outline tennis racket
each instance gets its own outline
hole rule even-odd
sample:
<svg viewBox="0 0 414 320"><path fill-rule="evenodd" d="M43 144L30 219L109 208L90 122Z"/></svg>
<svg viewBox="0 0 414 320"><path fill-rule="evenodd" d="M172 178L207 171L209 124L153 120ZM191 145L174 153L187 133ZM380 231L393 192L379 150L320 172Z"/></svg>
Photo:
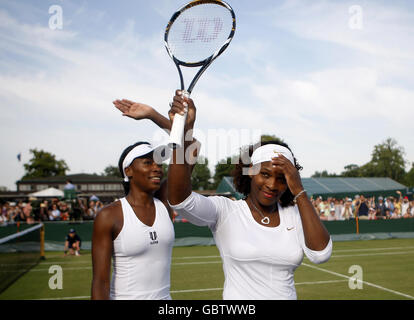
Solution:
<svg viewBox="0 0 414 320"><path fill-rule="evenodd" d="M226 2L218 0L195 0L182 7L173 14L166 28L164 40L167 51L177 67L180 79L181 90L186 97L189 97L195 85L203 73L208 67L228 46L234 36L236 25L236 18L233 10ZM181 147L183 142L184 128L187 113L183 116L175 114L172 126L168 145L172 148ZM183 75L181 70L181 66L188 67L200 67L187 89L185 90Z"/></svg>

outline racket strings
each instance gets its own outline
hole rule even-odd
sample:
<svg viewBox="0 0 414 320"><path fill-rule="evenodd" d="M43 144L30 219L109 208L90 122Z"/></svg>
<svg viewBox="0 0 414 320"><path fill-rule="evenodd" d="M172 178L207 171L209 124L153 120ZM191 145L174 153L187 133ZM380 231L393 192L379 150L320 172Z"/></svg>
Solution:
<svg viewBox="0 0 414 320"><path fill-rule="evenodd" d="M212 55L221 48L228 38L233 28L233 19L230 11L226 8L218 5L206 4L202 4L190 8L181 13L170 27L169 33L167 39L168 45L172 53L178 60L188 63L195 63L203 61Z"/></svg>

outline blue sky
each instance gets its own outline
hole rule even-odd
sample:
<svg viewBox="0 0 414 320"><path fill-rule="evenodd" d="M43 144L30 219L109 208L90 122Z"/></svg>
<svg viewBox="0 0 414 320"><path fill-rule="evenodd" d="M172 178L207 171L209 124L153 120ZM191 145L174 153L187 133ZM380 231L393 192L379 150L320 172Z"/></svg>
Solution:
<svg viewBox="0 0 414 320"><path fill-rule="evenodd" d="M316 171L342 172L344 166L353 163L361 165L369 161L374 146L389 137L394 137L405 150L405 157L410 163L414 161L414 7L413 1L307 1L303 0L273 1L229 0L236 13L237 27L235 38L225 53L216 60L199 81L192 94L198 110L196 128L203 144L202 154L208 157L211 167L222 158L233 155L241 145L254 141L258 133L275 134L287 142L303 167L302 176L307 178ZM172 0L144 1L54 1L0 0L0 148L0 185L15 190L15 183L24 173L23 166L30 158L29 150L33 148L47 150L67 162L71 173L101 173L107 165L115 165L123 149L136 141L167 139L166 135L149 121L136 121L122 117L112 104L113 99L126 98L150 104L163 114L167 114L169 102L179 84L177 72L163 45L163 31L172 13L186 1ZM53 5L60 5L63 15L63 29L49 29L49 8ZM360 11L357 29L355 25L355 4ZM22 152L22 161L18 162L16 156Z"/></svg>

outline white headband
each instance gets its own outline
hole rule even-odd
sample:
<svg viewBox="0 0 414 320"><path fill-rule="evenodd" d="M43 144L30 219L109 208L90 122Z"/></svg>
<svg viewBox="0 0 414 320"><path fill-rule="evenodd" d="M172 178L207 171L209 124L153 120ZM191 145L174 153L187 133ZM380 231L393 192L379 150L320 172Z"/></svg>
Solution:
<svg viewBox="0 0 414 320"><path fill-rule="evenodd" d="M270 161L273 159L271 158L277 157L281 154L285 157L294 165L294 159L292 154L290 150L287 148L283 146L275 144L268 144L260 147L256 149L253 153L251 157L252 165L255 165L259 163Z"/></svg>
<svg viewBox="0 0 414 320"><path fill-rule="evenodd" d="M124 181L128 183L129 179L125 172L125 169L130 166L135 159L143 156L149 153L154 152L153 158L156 163L160 164L164 161L169 158L171 153L169 148L165 145L161 145L154 148L151 144L145 143L138 145L131 150L126 156L123 161L122 168L124 176ZM164 155L162 154L164 150Z"/></svg>

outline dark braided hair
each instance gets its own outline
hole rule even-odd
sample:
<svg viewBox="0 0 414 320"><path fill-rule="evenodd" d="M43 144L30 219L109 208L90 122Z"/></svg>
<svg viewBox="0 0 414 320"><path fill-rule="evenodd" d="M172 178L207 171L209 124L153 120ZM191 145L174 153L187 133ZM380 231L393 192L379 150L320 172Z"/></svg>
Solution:
<svg viewBox="0 0 414 320"><path fill-rule="evenodd" d="M124 179L125 177L122 166L123 166L123 162L128 153L137 146L143 144L150 144L147 142L138 142L132 145L131 145L124 150L121 155L118 163L118 167L122 177ZM127 182L123 180L123 186L125 195L128 195L130 188L130 181Z"/></svg>
<svg viewBox="0 0 414 320"><path fill-rule="evenodd" d="M233 178L233 182L237 191L241 193L246 197L250 193L251 185L251 179L249 175L245 174L245 170L249 169L251 162L251 157L253 153L258 147L269 144L276 144L285 147L291 151L289 147L286 143L279 141L274 141L270 141L260 142L241 149L240 156L236 165L232 173ZM280 203L282 207L293 205L293 201L294 197L289 188L289 186L280 199ZM302 170L302 167L298 163L295 157L293 156L294 160L294 164L297 170Z"/></svg>

